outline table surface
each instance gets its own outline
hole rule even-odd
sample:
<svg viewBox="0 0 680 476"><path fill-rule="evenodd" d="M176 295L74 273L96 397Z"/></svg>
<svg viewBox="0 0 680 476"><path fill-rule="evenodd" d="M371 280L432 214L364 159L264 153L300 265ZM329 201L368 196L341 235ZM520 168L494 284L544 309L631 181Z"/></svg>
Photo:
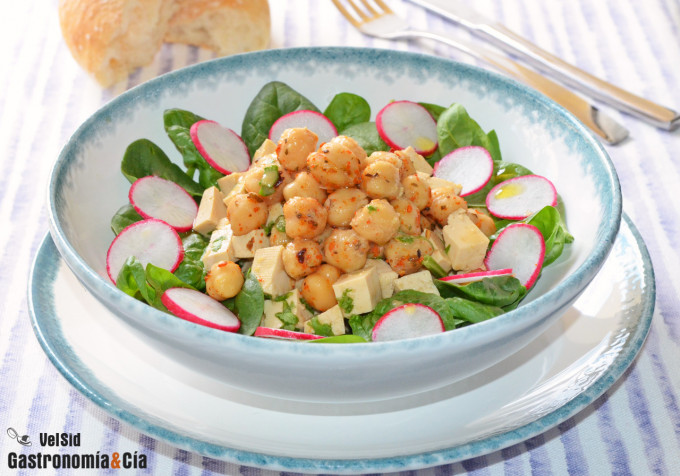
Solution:
<svg viewBox="0 0 680 476"><path fill-rule="evenodd" d="M28 312L26 293L30 264L47 229L46 185L50 168L67 139L90 114L123 91L160 74L214 57L210 52L187 46L165 44L152 64L133 73L127 81L103 90L78 67L61 39L57 17L57 0L6 2L0 22L0 188L0 424L0 474L13 474L7 468L7 455L17 443L3 433L11 426L19 433L68 431L85 435L92 448L114 441L127 451L143 451L154 463L141 474L268 474L272 473L203 457L153 439L116 420L71 387L47 359L33 333ZM631 138L621 145L606 147L620 176L625 212L633 219L649 249L656 275L657 297L651 332L640 354L623 377L589 407L553 429L507 449L454 464L423 470L416 474L680 474L680 372L676 371L680 355L680 248L673 240L680 236L680 201L675 193L680 186L680 131L663 132L625 115L603 108L630 130ZM672 108L680 108L680 3L676 0L619 1L555 0L478 0L476 8L567 61L616 84ZM472 61L450 48L426 43L393 43L366 38L351 28L327 0L272 0L272 47L344 45L376 47L425 52L465 62ZM388 0L393 9L407 17L414 27L446 31L465 39L469 34L405 1Z"/></svg>

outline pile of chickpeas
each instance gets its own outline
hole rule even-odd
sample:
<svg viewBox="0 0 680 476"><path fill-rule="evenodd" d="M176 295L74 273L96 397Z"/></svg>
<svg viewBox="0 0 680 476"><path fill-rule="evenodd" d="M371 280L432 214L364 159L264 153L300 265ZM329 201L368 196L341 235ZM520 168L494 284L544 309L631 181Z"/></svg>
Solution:
<svg viewBox="0 0 680 476"><path fill-rule="evenodd" d="M338 136L318 146L318 135L305 128L293 128L285 131L278 142L275 153L262 156L253 163L244 178L244 193L237 195L229 202L227 213L234 235L239 236L265 226L271 206L282 203L285 222L285 233L275 226L271 229L270 246L284 245L283 262L286 273L297 282L302 296L315 310L324 311L337 304L332 285L340 276L363 268L369 258L383 258L400 277L421 270L423 258L433 253L433 244L421 234L424 228L433 229L437 225L445 225L450 214L460 209L468 209L465 200L457 195L455 186L443 186L432 190L425 180L417 175L411 158L415 153L412 148L392 152L378 151L368 156L355 140L346 136ZM279 179L268 195L263 196L261 183L266 167L278 166ZM206 280L208 284L217 275L211 270Z"/></svg>

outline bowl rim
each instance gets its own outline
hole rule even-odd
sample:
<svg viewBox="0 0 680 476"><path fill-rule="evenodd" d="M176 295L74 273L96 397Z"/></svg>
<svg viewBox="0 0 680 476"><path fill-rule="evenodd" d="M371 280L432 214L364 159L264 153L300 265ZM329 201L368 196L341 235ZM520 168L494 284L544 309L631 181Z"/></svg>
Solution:
<svg viewBox="0 0 680 476"><path fill-rule="evenodd" d="M189 336L199 339L207 345L227 346L233 351L241 350L266 353L285 350L321 358L331 355L349 358L384 355L387 350L398 352L431 352L433 348L449 347L479 340L483 341L524 316L541 315L541 310L547 307L556 311L562 308L575 298L600 268L610 251L620 226L622 211L621 189L614 165L603 146L587 128L564 108L541 94L506 76L475 66L428 54L377 48L351 47L299 47L272 49L223 57L188 66L147 81L132 88L102 106L80 125L64 146L50 172L48 199L49 229L57 248L67 264L95 297L123 306L138 318L144 317L144 326L161 329L164 334L177 332L183 341ZM611 195L612 213L605 222L602 237L581 265L551 289L530 302L493 319L440 334L397 341L378 343L374 342L331 346L334 350L330 353L327 345L308 345L303 342L256 339L236 333L224 332L191 323L160 311L125 294L93 270L76 251L67 238L59 220L58 195L63 177L72 161L80 138L104 116L114 109L133 102L138 97L156 96L172 82L194 75L216 75L243 61L277 61L311 56L328 59L348 56L358 61L362 57L377 57L381 59L423 63L444 68L452 68L461 74L472 75L492 81L539 104L550 113L562 118L599 158L606 172L602 179Z"/></svg>

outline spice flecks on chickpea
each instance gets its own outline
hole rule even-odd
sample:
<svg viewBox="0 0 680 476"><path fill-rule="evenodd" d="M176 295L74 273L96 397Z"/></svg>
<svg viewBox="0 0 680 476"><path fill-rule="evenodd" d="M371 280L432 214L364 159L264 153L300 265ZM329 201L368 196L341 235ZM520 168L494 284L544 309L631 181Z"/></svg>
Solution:
<svg viewBox="0 0 680 476"><path fill-rule="evenodd" d="M477 209L468 209L467 212L468 216L477 227L488 237L496 233L497 229L494 220L487 214Z"/></svg>
<svg viewBox="0 0 680 476"><path fill-rule="evenodd" d="M325 201L327 196L326 192L309 172L301 171L296 176L294 180L286 185L283 189L283 197L285 201L295 197L310 197L315 199L321 203Z"/></svg>
<svg viewBox="0 0 680 476"><path fill-rule="evenodd" d="M388 242L398 231L400 224L399 215L387 200L377 199L372 201L367 205L358 210L351 222L352 229L358 234L368 240L376 243L382 245Z"/></svg>
<svg viewBox="0 0 680 476"><path fill-rule="evenodd" d="M328 212L328 224L334 227L344 227L349 226L352 219L357 211L362 207L368 204L369 200L366 194L362 191L356 188L344 188L336 191L330 194L324 204Z"/></svg>
<svg viewBox="0 0 680 476"><path fill-rule="evenodd" d="M294 279L299 279L316 271L323 261L323 255L321 249L321 245L315 241L304 239L295 239L284 248L282 257L285 271L288 275Z"/></svg>
<svg viewBox="0 0 680 476"><path fill-rule="evenodd" d="M379 198L394 199L399 195L400 187L400 173L398 167L387 161L379 160L368 164L362 173L362 188L367 195L372 198Z"/></svg>
<svg viewBox="0 0 680 476"><path fill-rule="evenodd" d="M313 132L306 128L292 128L284 131L279 140L276 149L276 153L279 161L286 170L293 172L303 169L306 165L308 155L316 149L318 140L318 136Z"/></svg>
<svg viewBox="0 0 680 476"><path fill-rule="evenodd" d="M425 257L431 255L434 250L432 245L428 240L421 236L415 236L403 234L399 234L388 243L385 247L385 257L387 262L395 272L402 276L416 272L422 267L422 262Z"/></svg>
<svg viewBox="0 0 680 476"><path fill-rule="evenodd" d="M307 163L308 169L321 186L327 189L337 189L354 186L360 183L361 179L361 164L360 160L351 149L340 143L330 141L322 145L318 150L307 157Z"/></svg>
<svg viewBox="0 0 680 476"><path fill-rule="evenodd" d="M348 148L359 158L362 170L366 164L367 155L364 149L358 144L356 140L348 136L340 135L333 138L330 142L338 143Z"/></svg>
<svg viewBox="0 0 680 476"><path fill-rule="evenodd" d="M322 233L326 227L328 211L315 199L308 197L294 197L284 204L283 209L285 220L286 234L292 238L314 238Z"/></svg>
<svg viewBox="0 0 680 476"><path fill-rule="evenodd" d="M417 175L413 174L406 177L402 180L402 184L405 198L413 202L418 209L422 211L424 209L429 205L431 190L429 185Z"/></svg>
<svg viewBox="0 0 680 476"><path fill-rule="evenodd" d="M465 200L457 195L455 187L451 186L438 187L431 191L431 202L425 212L440 225L446 225L449 215L460 209L467 210L467 204Z"/></svg>
<svg viewBox="0 0 680 476"><path fill-rule="evenodd" d="M421 235L421 217L420 212L413 202L404 198L399 198L392 201L391 204L395 211L398 213L400 222L400 229L405 233L412 235Z"/></svg>
<svg viewBox="0 0 680 476"><path fill-rule="evenodd" d="M244 235L264 225L267 219L268 213L268 207L262 198L256 194L251 193L245 194L238 194L231 200L227 208L227 216L232 228L233 234L236 236Z"/></svg>
<svg viewBox="0 0 680 476"><path fill-rule="evenodd" d="M206 287L206 291L209 296L220 301L236 296L240 291L244 283L244 278L242 274L241 269L236 263L229 261L220 261L212 266L205 277Z"/></svg>
<svg viewBox="0 0 680 476"><path fill-rule="evenodd" d="M367 259L367 255L369 247L369 241L358 234L353 230L336 229L331 234L324 242L323 249L326 262L340 269L346 273L360 269L364 266Z"/></svg>

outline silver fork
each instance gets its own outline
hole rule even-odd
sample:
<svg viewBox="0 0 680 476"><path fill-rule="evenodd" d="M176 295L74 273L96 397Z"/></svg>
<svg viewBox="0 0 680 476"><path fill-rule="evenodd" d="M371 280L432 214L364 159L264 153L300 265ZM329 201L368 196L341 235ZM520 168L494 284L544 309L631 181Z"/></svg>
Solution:
<svg viewBox="0 0 680 476"><path fill-rule="evenodd" d="M521 65L503 56L442 34L410 29L406 21L397 15L381 0L358 0L360 6L353 0L332 0L336 7L347 20L361 32L369 36L390 40L399 40L421 38L435 40L448 45L474 58L479 59L534 88L564 107L607 143L616 144L628 137L628 131L622 126L582 98L569 90L536 72Z"/></svg>

